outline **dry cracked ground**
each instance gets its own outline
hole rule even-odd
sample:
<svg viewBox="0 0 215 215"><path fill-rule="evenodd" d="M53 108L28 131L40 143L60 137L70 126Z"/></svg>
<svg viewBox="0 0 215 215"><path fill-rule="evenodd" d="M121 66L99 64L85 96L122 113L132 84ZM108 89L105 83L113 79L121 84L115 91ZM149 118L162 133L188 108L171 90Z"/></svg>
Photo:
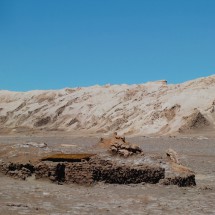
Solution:
<svg viewBox="0 0 215 215"><path fill-rule="evenodd" d="M145 154L150 153L158 153L163 155L168 148L171 148L178 152L182 163L195 171L197 187L180 187L173 185L168 186L156 184L138 184L122 185L99 183L94 185L86 186L73 184L67 185L58 185L45 180L35 180L33 176L24 181L8 177L2 174L0 176L0 215L35 214L49 214L53 215L86 214L159 214L215 214L215 149L214 151L215 138L195 137L162 137L158 138L140 137L134 137L129 139L130 142L137 144L143 149ZM49 148L58 152L68 152L72 153L81 152L96 152L94 145L98 142L98 138L94 137L82 137L57 135L55 136L21 136L0 136L0 147L1 159L6 145L13 147L28 142L46 142ZM24 156L28 157L32 152L26 148L26 153ZM15 159L11 152L9 159Z"/></svg>

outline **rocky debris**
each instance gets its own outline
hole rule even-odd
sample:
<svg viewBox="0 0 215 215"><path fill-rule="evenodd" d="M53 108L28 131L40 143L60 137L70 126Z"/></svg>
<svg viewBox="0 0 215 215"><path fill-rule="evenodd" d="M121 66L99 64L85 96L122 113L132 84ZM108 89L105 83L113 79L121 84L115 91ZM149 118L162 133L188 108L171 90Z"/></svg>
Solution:
<svg viewBox="0 0 215 215"><path fill-rule="evenodd" d="M117 143L112 144L109 149L109 152L113 154L114 155L118 154L119 155L125 157L132 156L130 155L141 154L139 153L143 154L143 153L142 149L138 146L133 144L125 143L115 142Z"/></svg>
<svg viewBox="0 0 215 215"><path fill-rule="evenodd" d="M183 120L186 122L179 128L179 132L182 133L186 133L190 131L190 130L201 129L209 126L210 124L210 123L206 118L198 109L194 109L194 112L188 116L183 117Z"/></svg>
<svg viewBox="0 0 215 215"><path fill-rule="evenodd" d="M168 149L166 152L166 154L169 160L175 163L180 164L179 160L179 156L178 156L177 152L176 152L172 149Z"/></svg>
<svg viewBox="0 0 215 215"><path fill-rule="evenodd" d="M98 144L99 147L104 148L108 148L112 145L116 143L126 143L125 138L125 137L118 136L117 132L114 132L113 135L109 136L111 137L105 138L100 138L100 140Z"/></svg>
<svg viewBox="0 0 215 215"><path fill-rule="evenodd" d="M31 147L42 148L46 148L47 146L47 144L43 142L41 143L33 142L29 142L24 144L19 144L20 147Z"/></svg>
<svg viewBox="0 0 215 215"><path fill-rule="evenodd" d="M7 175L15 178L19 178L25 180L27 177L31 176L34 171L34 166L32 164L28 163L24 164L16 163L7 163L1 162L0 167L1 172L2 172Z"/></svg>
<svg viewBox="0 0 215 215"><path fill-rule="evenodd" d="M181 187L196 186L195 177L194 173L193 175L183 176L185 177L179 176L178 176L162 179L160 183L164 185L179 185L177 186Z"/></svg>
<svg viewBox="0 0 215 215"><path fill-rule="evenodd" d="M168 160L167 162L163 162L162 161L161 166L165 168L165 178L160 181L161 184L166 185L177 185L181 187L191 186L195 186L196 184L195 177L195 173L187 167L183 166L180 162L177 152L172 149L168 149L166 152L166 153Z"/></svg>
<svg viewBox="0 0 215 215"><path fill-rule="evenodd" d="M6 206L10 207L14 207L18 208L22 207L23 208L29 208L29 206L25 204L17 203L7 203Z"/></svg>
<svg viewBox="0 0 215 215"><path fill-rule="evenodd" d="M174 163L171 162L170 164L169 162L165 168L165 178L160 181L161 184L166 185L178 185L179 187L196 186L195 175L195 173L185 166Z"/></svg>
<svg viewBox="0 0 215 215"><path fill-rule="evenodd" d="M139 154L143 154L143 153L142 149L138 146L134 144L131 144L125 140L125 137L118 136L117 132L115 132L111 137L104 139L106 138L101 138L99 144L98 144L99 146L104 148L108 148L108 151L113 155L119 155L124 157L128 157L132 155Z"/></svg>
<svg viewBox="0 0 215 215"><path fill-rule="evenodd" d="M48 178L50 175L51 177L50 173L53 168L51 168L55 166L54 165L52 162L49 163L51 164L47 164L47 162L41 162L35 165L35 178L37 179L44 178ZM52 163L53 165L51 165Z"/></svg>

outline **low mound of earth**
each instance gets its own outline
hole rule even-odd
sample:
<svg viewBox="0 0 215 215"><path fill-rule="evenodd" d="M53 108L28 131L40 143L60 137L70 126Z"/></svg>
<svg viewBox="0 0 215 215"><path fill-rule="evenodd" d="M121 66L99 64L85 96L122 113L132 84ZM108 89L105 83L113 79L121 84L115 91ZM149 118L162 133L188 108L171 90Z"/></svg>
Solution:
<svg viewBox="0 0 215 215"><path fill-rule="evenodd" d="M5 133L40 132L63 131L76 134L92 134L111 133L115 131L124 135L174 135L188 133L198 134L201 132L210 135L214 135L215 109L215 75L210 77L202 78L180 84L167 84L166 81L160 81L143 84L129 85L112 85L85 87L82 88L42 91L18 92L0 91L0 133Z"/></svg>
<svg viewBox="0 0 215 215"><path fill-rule="evenodd" d="M178 155L174 150L170 149L167 152L167 157L163 157L160 155L145 155L139 146L126 142L125 138L119 136L115 133L113 136L107 139L102 138L96 147L106 146L106 148L102 148L97 155L88 153L64 154L52 154L47 156L51 151L46 144L36 143L18 145L19 150L16 151L9 150L5 146L4 155L0 164L0 171L7 175L17 178L25 179L33 174L35 174L36 179L47 178L54 182L61 183L92 184L99 182L118 184L126 184L149 183L153 184L160 183L165 185L194 186L196 185L194 172L179 163ZM23 153L26 152L26 148L31 151L25 159L29 162L23 162ZM32 161L27 159L31 157L35 157ZM7 160L11 156L14 160ZM35 155L41 155L38 157Z"/></svg>

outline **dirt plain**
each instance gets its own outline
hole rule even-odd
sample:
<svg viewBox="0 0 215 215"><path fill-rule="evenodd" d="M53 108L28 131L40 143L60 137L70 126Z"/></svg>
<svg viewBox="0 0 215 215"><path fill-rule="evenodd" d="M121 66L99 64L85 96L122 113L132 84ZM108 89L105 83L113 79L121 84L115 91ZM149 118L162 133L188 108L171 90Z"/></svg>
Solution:
<svg viewBox="0 0 215 215"><path fill-rule="evenodd" d="M34 176L29 177L26 181L11 178L2 174L0 176L0 215L21 214L50 214L54 215L85 214L181 214L215 214L215 152L214 148L215 142L215 138L212 137L208 138L196 135L197 136L177 137L138 137L128 138L128 141L139 145L145 153L165 155L165 151L169 148L171 148L178 152L182 164L192 169L196 174L196 180L197 186L193 187L180 187L173 185L168 186L157 184L134 184L124 185L97 183L94 185L86 186L73 184L67 185L58 185L45 180L35 180ZM11 154L11 157L4 157L4 148L9 146L13 147L17 145L29 142L45 142L51 151L71 153L85 152L90 153L99 153L100 151L94 146L99 142L99 137L83 137L64 135L38 135L34 136L24 135L15 135L11 136L0 136L0 159L11 160L15 159L17 155ZM27 148L23 158L28 159L35 155Z"/></svg>

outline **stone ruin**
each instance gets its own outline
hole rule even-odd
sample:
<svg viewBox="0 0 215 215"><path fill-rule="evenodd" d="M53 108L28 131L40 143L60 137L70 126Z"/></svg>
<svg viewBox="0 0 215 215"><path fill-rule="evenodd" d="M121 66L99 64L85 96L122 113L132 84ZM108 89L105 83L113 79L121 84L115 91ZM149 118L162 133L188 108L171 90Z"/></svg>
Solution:
<svg viewBox="0 0 215 215"><path fill-rule="evenodd" d="M97 156L93 156L89 161L75 162L66 162L56 163L48 161L39 163L35 168L35 177L38 179L43 178L47 178L53 181L61 183L67 183L88 184L92 184L96 182L112 183L117 184L128 184L132 183L135 184L144 182L145 183L158 183L160 179L163 179L165 170L158 166L149 166L145 165L137 166L118 165L110 161L104 160Z"/></svg>
<svg viewBox="0 0 215 215"><path fill-rule="evenodd" d="M140 147L126 142L125 138L114 134L111 138L103 139L102 137L97 146L104 149L107 153L106 157L101 155L89 154L56 154L44 157L35 165L30 164L0 163L0 171L7 175L17 178L25 179L33 174L34 174L36 179L48 179L59 184L65 183L88 184L94 184L97 182L120 184L127 184L150 183L154 184L159 183L165 185L192 186L196 185L194 172L179 163L179 159L177 154L173 149L168 149L166 153L167 157L163 159L161 156L145 155Z"/></svg>
<svg viewBox="0 0 215 215"><path fill-rule="evenodd" d="M14 163L8 162L10 163L1 162L0 165L0 172L1 172L6 175L10 176L14 178L19 178L23 180L24 180L28 177L32 176L33 172L34 174L35 169L33 165L29 163L23 164L18 163Z"/></svg>

